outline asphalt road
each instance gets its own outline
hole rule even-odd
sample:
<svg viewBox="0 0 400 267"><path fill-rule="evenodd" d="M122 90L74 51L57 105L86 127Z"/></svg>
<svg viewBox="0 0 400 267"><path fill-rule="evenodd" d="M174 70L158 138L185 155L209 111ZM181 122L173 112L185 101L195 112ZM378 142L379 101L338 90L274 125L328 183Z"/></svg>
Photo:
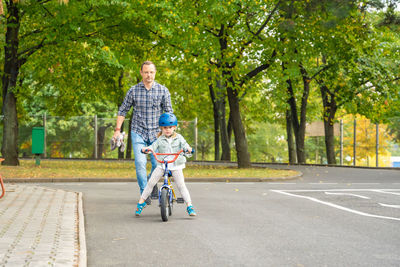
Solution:
<svg viewBox="0 0 400 267"><path fill-rule="evenodd" d="M162 222L158 206L154 204L145 208L141 217L135 217L134 210L139 194L137 183L80 183L46 184L40 185L83 192L86 238L88 255L88 266L400 266L400 170L391 170L300 166L296 168L305 174L297 179L284 182L258 183L187 183L198 216L194 218L188 217L183 204L175 205L173 214L168 222Z"/></svg>

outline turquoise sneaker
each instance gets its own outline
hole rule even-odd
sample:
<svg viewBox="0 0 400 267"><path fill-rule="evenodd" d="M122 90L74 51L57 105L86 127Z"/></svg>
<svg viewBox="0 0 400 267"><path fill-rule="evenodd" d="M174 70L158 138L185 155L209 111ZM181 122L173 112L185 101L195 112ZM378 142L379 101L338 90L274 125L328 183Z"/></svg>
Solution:
<svg viewBox="0 0 400 267"><path fill-rule="evenodd" d="M187 207L187 211L190 217L191 216L196 216L197 215L195 211L194 210L193 206L191 205Z"/></svg>
<svg viewBox="0 0 400 267"><path fill-rule="evenodd" d="M140 216L141 213L143 209L146 205L146 202L145 202L141 204L137 203L137 207L136 212L135 211L136 216Z"/></svg>

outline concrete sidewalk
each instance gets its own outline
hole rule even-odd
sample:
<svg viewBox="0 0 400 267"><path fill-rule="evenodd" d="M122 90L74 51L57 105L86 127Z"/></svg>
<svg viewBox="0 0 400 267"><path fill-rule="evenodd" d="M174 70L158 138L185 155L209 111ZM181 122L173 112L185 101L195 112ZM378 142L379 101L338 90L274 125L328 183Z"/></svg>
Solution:
<svg viewBox="0 0 400 267"><path fill-rule="evenodd" d="M86 266L86 247L82 203L82 194L77 192L72 192L41 187L33 185L21 184L11 184L7 183L5 186L6 191L4 197L0 199L0 266Z"/></svg>

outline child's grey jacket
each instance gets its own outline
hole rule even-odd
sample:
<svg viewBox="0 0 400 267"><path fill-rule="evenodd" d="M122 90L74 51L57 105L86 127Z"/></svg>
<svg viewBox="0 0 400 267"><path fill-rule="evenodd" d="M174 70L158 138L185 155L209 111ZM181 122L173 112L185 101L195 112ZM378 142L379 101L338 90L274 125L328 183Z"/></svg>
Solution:
<svg viewBox="0 0 400 267"><path fill-rule="evenodd" d="M174 153L178 152L182 149L187 149L191 146L187 143L183 136L177 133L175 137L171 137L173 141L169 142L168 139L163 135L162 135L151 145L150 146L152 150L157 152L160 153ZM186 160L185 156L180 155L176 160L174 166L175 164L174 168L181 169L185 168L185 164ZM165 164L157 162L158 166L163 168ZM187 157L191 157L191 154L186 154ZM166 156L160 156L159 159L162 159ZM173 155L168 157L172 159Z"/></svg>

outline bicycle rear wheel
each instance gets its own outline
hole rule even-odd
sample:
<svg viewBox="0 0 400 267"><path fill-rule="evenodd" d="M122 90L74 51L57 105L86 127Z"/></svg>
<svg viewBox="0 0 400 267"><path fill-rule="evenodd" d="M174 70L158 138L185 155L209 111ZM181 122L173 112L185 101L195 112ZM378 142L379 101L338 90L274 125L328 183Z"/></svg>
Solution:
<svg viewBox="0 0 400 267"><path fill-rule="evenodd" d="M168 188L164 188L161 190L160 205L161 217L163 221L168 221L168 217L170 213L169 207L169 203Z"/></svg>

